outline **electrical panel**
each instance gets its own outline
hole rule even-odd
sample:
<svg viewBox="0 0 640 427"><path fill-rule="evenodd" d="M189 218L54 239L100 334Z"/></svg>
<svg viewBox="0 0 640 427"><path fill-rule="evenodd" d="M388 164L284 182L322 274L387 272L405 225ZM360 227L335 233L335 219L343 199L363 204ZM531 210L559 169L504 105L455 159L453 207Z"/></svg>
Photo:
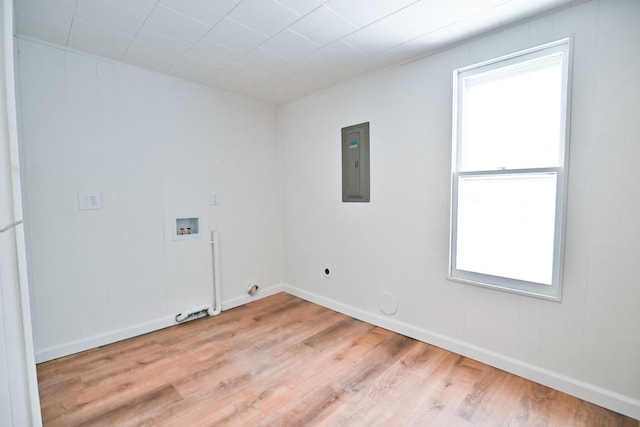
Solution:
<svg viewBox="0 0 640 427"><path fill-rule="evenodd" d="M370 202L370 177L369 154L369 122L359 124L342 128L342 202Z"/></svg>

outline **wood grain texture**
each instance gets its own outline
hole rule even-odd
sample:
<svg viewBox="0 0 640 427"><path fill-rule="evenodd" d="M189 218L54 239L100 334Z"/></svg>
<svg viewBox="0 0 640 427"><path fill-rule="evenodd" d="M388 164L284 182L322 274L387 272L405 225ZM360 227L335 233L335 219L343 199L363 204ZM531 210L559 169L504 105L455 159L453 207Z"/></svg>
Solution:
<svg viewBox="0 0 640 427"><path fill-rule="evenodd" d="M204 318L38 365L38 373L43 419L46 426L376 426L640 426L637 421L473 360L368 324L286 294L282 293L224 312L220 316Z"/></svg>

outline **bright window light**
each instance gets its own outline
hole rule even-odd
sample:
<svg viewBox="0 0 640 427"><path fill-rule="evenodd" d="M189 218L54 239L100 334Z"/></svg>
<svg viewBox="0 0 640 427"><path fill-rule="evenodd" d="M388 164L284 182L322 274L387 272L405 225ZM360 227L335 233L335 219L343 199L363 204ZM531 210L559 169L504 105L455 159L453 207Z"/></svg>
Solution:
<svg viewBox="0 0 640 427"><path fill-rule="evenodd" d="M515 66L507 73L500 69L478 77L465 79L463 135L462 144L461 170L485 170L502 168L517 169L545 166L558 166L560 147L560 120L562 76L562 56L555 55L550 58L544 58L533 64L526 63Z"/></svg>
<svg viewBox="0 0 640 427"><path fill-rule="evenodd" d="M460 178L458 196L457 269L480 272L484 274L551 285L555 220L556 176L553 172L539 174L469 175Z"/></svg>

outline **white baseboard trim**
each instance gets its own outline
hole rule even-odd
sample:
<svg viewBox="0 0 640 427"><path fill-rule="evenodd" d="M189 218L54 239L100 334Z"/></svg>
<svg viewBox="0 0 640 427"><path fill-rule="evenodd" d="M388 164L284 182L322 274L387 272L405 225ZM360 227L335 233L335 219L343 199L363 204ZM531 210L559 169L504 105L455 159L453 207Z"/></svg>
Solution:
<svg viewBox="0 0 640 427"><path fill-rule="evenodd" d="M175 316L173 315L151 321L93 336L83 339L35 351L36 363L40 363L94 348L126 339L168 327L176 324Z"/></svg>
<svg viewBox="0 0 640 427"><path fill-rule="evenodd" d="M168 316L147 322L88 337L83 339L38 350L35 353L35 357L36 363L40 363L94 348L162 329L171 326L176 325L175 315ZM248 294L222 302L222 307L223 311L284 291L281 285L277 285L265 289L261 288L255 296L248 295Z"/></svg>
<svg viewBox="0 0 640 427"><path fill-rule="evenodd" d="M552 388L633 418L640 419L640 400L635 399L576 379L559 373L536 366L517 359L494 352L478 346L383 316L376 314L288 285L283 285L282 289L286 292L306 300L363 321L442 348L470 358Z"/></svg>
<svg viewBox="0 0 640 427"><path fill-rule="evenodd" d="M280 285L276 285L268 288L264 288L260 287L256 295L251 295L247 294L237 297L231 299L223 302L222 305L223 311L249 303L275 294L284 291L283 287Z"/></svg>

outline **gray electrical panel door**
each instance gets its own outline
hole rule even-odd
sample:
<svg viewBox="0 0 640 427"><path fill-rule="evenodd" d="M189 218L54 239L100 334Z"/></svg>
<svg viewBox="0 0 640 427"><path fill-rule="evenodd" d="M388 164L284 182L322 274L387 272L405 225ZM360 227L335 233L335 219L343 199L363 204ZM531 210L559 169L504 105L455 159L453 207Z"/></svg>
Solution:
<svg viewBox="0 0 640 427"><path fill-rule="evenodd" d="M370 202L370 179L369 156L369 122L368 122L342 128L342 202Z"/></svg>

